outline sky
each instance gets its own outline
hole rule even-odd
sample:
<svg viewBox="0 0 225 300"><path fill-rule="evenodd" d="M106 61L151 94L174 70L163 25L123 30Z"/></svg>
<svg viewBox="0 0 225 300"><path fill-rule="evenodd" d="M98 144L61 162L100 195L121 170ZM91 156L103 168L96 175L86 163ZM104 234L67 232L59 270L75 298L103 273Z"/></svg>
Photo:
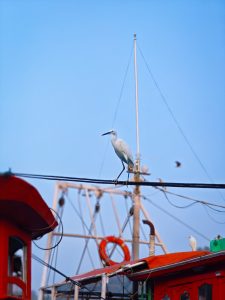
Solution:
<svg viewBox="0 0 225 300"><path fill-rule="evenodd" d="M12 172L108 179L115 179L121 169L121 164L110 143L110 137L100 135L113 128L129 144L135 158L136 148L134 67L133 62L133 34L137 33L137 50L139 97L139 117L141 164L149 167L150 176L144 179L152 181L186 182L225 183L224 162L225 143L224 139L225 123L224 119L225 107L225 2L220 0L178 1L134 1L87 1L52 1L0 0L0 172L4 172L11 168ZM151 188L141 190L154 203L211 239L218 234L224 235L225 212L214 212L200 205L179 209L170 204L163 193ZM172 218L149 202L143 200L157 229L170 252L190 250L187 237L191 234L196 236L200 247L207 246L209 242ZM225 191L178 189L168 189L172 192L225 206ZM74 260L79 260L83 245L80 240L76 242L63 239L59 268L72 275L74 271L68 258L72 248ZM55 183L43 180L27 180L37 188L49 206L52 205ZM42 267L33 262L33 288L37 289L40 284ZM72 221L78 229L79 220L74 219L70 210L65 208L65 224L71 232ZM167 195L174 205L184 206L191 202L171 195ZM115 234L112 221L108 221L107 235ZM33 245L33 252L43 258L44 253ZM182 163L180 168L174 167L176 159ZM106 204L105 213L107 217L111 208ZM87 261L83 271L91 268ZM133 191L128 186L120 190ZM120 179L127 179L125 172Z"/></svg>

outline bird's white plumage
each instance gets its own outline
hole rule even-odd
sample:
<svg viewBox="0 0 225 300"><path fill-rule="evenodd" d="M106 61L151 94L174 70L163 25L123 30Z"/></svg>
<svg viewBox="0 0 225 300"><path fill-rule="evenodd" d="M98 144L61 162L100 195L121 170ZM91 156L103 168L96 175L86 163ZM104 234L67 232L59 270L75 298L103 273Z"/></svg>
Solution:
<svg viewBox="0 0 225 300"><path fill-rule="evenodd" d="M197 242L195 238L196 237L190 236L189 237L189 244L192 249L192 251L196 251L197 249Z"/></svg>
<svg viewBox="0 0 225 300"><path fill-rule="evenodd" d="M126 142L121 139L117 137L117 135L116 131L112 130L103 134L104 135L111 134L111 142L115 152L120 159L122 163L123 167L123 169L122 171L117 178L118 179L124 170L124 164L125 162L128 166L128 169L133 169L134 165L134 163L132 153L129 147Z"/></svg>

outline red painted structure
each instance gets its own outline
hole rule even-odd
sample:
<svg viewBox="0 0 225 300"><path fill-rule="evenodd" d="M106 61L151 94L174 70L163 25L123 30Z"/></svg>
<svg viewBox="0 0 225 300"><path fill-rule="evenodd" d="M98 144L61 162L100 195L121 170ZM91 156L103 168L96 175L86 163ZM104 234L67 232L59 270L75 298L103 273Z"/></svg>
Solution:
<svg viewBox="0 0 225 300"><path fill-rule="evenodd" d="M147 258L148 269L137 272L129 276L131 280L146 282L149 290L147 294L151 295L150 299L159 300L188 300L192 299L205 300L225 300L225 251L214 253L203 251L196 251L194 252L175 253L152 257Z"/></svg>
<svg viewBox="0 0 225 300"><path fill-rule="evenodd" d="M0 177L0 299L22 299L31 300L31 241L51 231L57 226L57 222L54 217L51 211L39 193L33 186L21 179L11 176L4 175Z"/></svg>
<svg viewBox="0 0 225 300"><path fill-rule="evenodd" d="M117 275L127 276L131 281L135 281L140 283L139 287L141 287L135 299L156 300L225 300L225 251L216 252L202 251L192 251L190 252L181 252L147 257L136 261L128 261L92 271L72 277L72 279L77 281L83 285L94 283L102 280L102 276L107 276L109 280L108 284L109 286L111 278ZM55 288L59 288L62 293L63 287L67 284L65 281L55 285ZM111 291L109 287L110 294L106 295L107 299L113 299L112 295L116 292L115 288Z"/></svg>

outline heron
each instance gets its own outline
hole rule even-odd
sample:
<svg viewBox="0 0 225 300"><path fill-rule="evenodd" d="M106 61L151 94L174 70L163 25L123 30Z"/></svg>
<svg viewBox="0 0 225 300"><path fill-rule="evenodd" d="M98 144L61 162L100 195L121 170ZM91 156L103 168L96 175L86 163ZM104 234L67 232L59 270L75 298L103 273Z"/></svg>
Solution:
<svg viewBox="0 0 225 300"><path fill-rule="evenodd" d="M134 163L132 153L125 141L117 137L117 133L115 130L111 130L107 132L102 134L102 136L110 134L111 136L111 142L115 152L120 159L123 167L122 171L120 172L115 181L118 181L119 178L124 171L125 169L125 167L124 163L126 163L128 167L128 181L129 179L129 171L133 170L134 167Z"/></svg>
<svg viewBox="0 0 225 300"><path fill-rule="evenodd" d="M191 235L189 237L189 244L192 249L192 251L196 251L197 247L197 243L196 238Z"/></svg>

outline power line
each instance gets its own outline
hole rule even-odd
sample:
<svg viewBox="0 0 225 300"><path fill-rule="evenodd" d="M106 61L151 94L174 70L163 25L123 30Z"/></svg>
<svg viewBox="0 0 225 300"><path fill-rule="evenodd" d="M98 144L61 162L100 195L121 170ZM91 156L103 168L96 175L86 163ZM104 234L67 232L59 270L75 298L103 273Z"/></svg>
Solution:
<svg viewBox="0 0 225 300"><path fill-rule="evenodd" d="M132 181L119 181L107 179L82 178L76 177L59 176L51 175L30 174L26 173L10 173L6 172L8 173L1 173L0 175L3 176L11 176L9 175L20 177L34 179L50 180L55 181L61 181L82 182L87 183L100 184L128 186L141 186L162 187L166 187L185 188L189 188L210 189L225 189L225 184L209 183L189 183L167 182L156 182L142 181L138 182Z"/></svg>
<svg viewBox="0 0 225 300"><path fill-rule="evenodd" d="M191 197L186 196L177 194L172 192L166 191L165 190L158 187L156 187L156 189L164 193L166 198L167 198L168 202L175 207L180 208L186 208L198 203L199 204L205 205L209 207L209 208L218 212L225 212L225 210L220 210L219 210L212 207L224 208L225 209L225 206L223 205L215 204L207 201L201 200L196 199ZM169 200L169 198L165 195L167 194L174 195L174 196L182 198L186 200L192 201L192 203L188 205L184 206L180 206L176 205Z"/></svg>
<svg viewBox="0 0 225 300"><path fill-rule="evenodd" d="M177 217L170 213L165 209L160 206L152 201L151 199L145 196L142 196L143 199L148 201L149 202L154 206L165 213L166 214L184 226L188 228L194 232L198 235L205 239L205 240L210 241L210 239L206 236L193 227L181 220Z"/></svg>

